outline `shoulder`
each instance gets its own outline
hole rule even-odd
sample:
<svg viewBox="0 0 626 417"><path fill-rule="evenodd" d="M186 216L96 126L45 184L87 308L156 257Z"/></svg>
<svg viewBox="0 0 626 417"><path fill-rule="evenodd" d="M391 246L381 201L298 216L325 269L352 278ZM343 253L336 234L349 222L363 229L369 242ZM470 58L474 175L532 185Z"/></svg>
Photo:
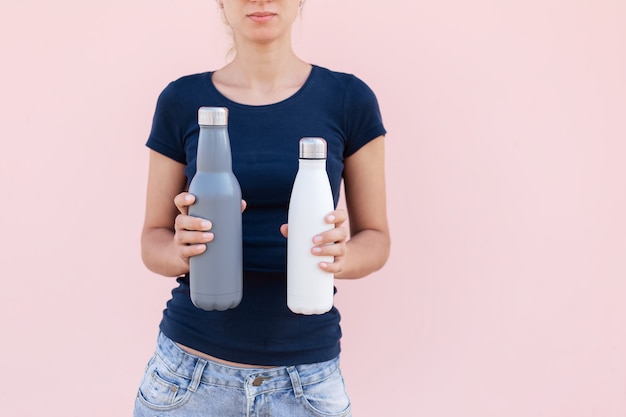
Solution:
<svg viewBox="0 0 626 417"><path fill-rule="evenodd" d="M198 107L206 95L207 88L206 87L210 80L210 72L183 76L169 83L160 93L157 100L157 114L163 113L168 114L171 119L175 119L182 123L182 119L194 118Z"/></svg>
<svg viewBox="0 0 626 417"><path fill-rule="evenodd" d="M366 100L370 100L375 97L373 90L369 86L368 84L354 74L332 70L319 66L314 66L314 68L318 82L322 83L333 89L339 89L343 92L345 96L351 99L357 99L361 98Z"/></svg>
<svg viewBox="0 0 626 417"><path fill-rule="evenodd" d="M316 72L318 79L329 82L344 86L345 88L356 89L370 89L368 85L361 79L355 75L351 73L336 71L326 68L319 66L313 65L314 69Z"/></svg>
<svg viewBox="0 0 626 417"><path fill-rule="evenodd" d="M190 94L198 94L207 84L210 79L212 72L203 72L205 73L200 73L183 76L169 83L163 90L161 94L167 96L173 96L182 95L186 96Z"/></svg>

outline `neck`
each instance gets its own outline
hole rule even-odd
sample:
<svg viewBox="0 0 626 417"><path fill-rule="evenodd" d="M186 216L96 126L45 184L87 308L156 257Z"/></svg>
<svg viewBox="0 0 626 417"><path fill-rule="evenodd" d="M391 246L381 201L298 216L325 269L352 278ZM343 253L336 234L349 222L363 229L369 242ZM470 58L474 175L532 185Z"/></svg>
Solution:
<svg viewBox="0 0 626 417"><path fill-rule="evenodd" d="M278 87L285 83L291 83L294 75L307 64L297 57L292 49L290 39L263 44L247 42L236 42L236 54L232 62L224 68L233 76L232 80L243 87L265 89Z"/></svg>
<svg viewBox="0 0 626 417"><path fill-rule="evenodd" d="M212 77L213 83L220 92L235 102L251 105L264 105L278 102L291 96L304 84L311 71L311 66L297 57L291 47L289 39L281 41L276 40L270 43L248 42L248 43L236 40L236 54L234 59L224 67L216 71Z"/></svg>

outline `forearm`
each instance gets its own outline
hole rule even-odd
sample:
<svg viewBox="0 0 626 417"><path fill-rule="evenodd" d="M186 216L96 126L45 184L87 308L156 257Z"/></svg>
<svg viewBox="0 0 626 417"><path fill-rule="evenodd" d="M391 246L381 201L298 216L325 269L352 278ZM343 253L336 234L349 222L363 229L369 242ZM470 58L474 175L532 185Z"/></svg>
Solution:
<svg viewBox="0 0 626 417"><path fill-rule="evenodd" d="M336 279L356 279L364 277L378 270L383 267L389 257L390 241L388 234L378 230L364 230L352 236L350 240L346 243L346 248L345 263L343 269L334 275Z"/></svg>
<svg viewBox="0 0 626 417"><path fill-rule="evenodd" d="M141 244L142 260L148 269L158 274L169 277L176 277L184 274L189 271L189 266L179 255L176 249L174 241L174 231L164 228L156 228L147 230L142 233Z"/></svg>

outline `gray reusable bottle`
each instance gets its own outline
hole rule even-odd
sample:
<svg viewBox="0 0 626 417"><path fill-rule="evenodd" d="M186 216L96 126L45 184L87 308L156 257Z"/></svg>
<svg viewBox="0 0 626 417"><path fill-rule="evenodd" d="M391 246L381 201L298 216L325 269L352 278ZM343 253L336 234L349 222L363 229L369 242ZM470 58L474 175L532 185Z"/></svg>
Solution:
<svg viewBox="0 0 626 417"><path fill-rule="evenodd" d="M211 221L214 240L208 243L206 251L190 258L190 271L189 275L191 299L196 307L206 310L227 310L235 307L241 302L243 290L241 193L240 186L232 170L232 156L227 125L228 109L217 107L201 107L198 111L198 123L200 129L197 152L197 169L189 187L189 192L195 196L196 200L189 208L189 215L203 218Z"/></svg>

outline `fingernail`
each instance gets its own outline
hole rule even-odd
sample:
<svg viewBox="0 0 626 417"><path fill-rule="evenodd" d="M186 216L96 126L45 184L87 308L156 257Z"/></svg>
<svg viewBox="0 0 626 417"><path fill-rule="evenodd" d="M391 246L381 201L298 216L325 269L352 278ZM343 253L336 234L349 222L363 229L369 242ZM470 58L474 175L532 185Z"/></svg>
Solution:
<svg viewBox="0 0 626 417"><path fill-rule="evenodd" d="M211 222L207 220L203 220L201 223L201 225L202 229L207 230L211 228Z"/></svg>
<svg viewBox="0 0 626 417"><path fill-rule="evenodd" d="M313 239L314 242L317 243L321 242L322 241L322 237L320 236L315 236Z"/></svg>
<svg viewBox="0 0 626 417"><path fill-rule="evenodd" d="M334 215L331 215L327 216L327 218L328 222L332 222L331 223L335 221L336 217Z"/></svg>
<svg viewBox="0 0 626 417"><path fill-rule="evenodd" d="M317 254L321 253L321 248L317 247L314 247L312 250L313 253L316 254Z"/></svg>
<svg viewBox="0 0 626 417"><path fill-rule="evenodd" d="M328 265L326 262L321 262L320 264L320 268L321 267L325 269L329 266Z"/></svg>
<svg viewBox="0 0 626 417"><path fill-rule="evenodd" d="M192 201L193 199L193 195L189 194L188 193L185 197L185 200L188 201Z"/></svg>
<svg viewBox="0 0 626 417"><path fill-rule="evenodd" d="M213 238L213 233L203 233L202 237L203 237L204 240L208 240Z"/></svg>

